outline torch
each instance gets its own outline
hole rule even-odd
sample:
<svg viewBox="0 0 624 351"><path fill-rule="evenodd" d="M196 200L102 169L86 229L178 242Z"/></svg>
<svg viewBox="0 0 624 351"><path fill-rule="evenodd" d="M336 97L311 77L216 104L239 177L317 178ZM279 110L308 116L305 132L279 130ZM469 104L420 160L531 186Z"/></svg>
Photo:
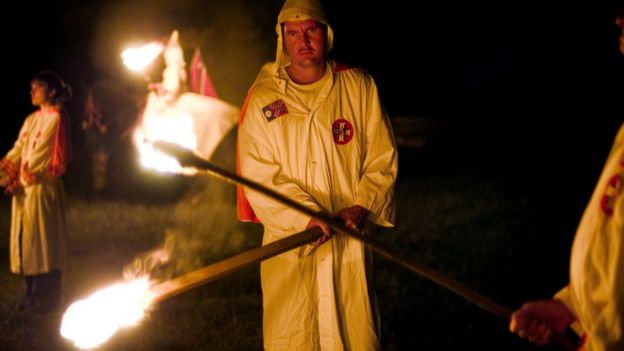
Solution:
<svg viewBox="0 0 624 351"><path fill-rule="evenodd" d="M146 311L150 306L194 288L221 278L253 264L318 240L323 234L320 228L315 227L260 247L254 248L237 255L185 274L176 278L155 284L149 284L147 277L135 279L125 283L120 283L98 291L86 299L73 303L64 314L61 327L61 336L73 341L76 346L83 349L88 349L96 347L110 338L119 328L136 324L144 316Z"/></svg>
<svg viewBox="0 0 624 351"><path fill-rule="evenodd" d="M300 212L325 223L335 231L351 236L367 245L380 255L425 278L451 291L479 307L495 315L509 320L511 318L512 310L485 296L463 284L440 272L420 264L409 257L389 247L380 241L348 227L341 222L322 213L314 211L273 190L253 181L218 167L206 160L197 156L191 151L176 144L160 141L155 141L154 147L164 153L176 159L182 167L194 168L199 171L204 171L228 182L242 185L265 195ZM570 336L555 333L553 337L559 344L567 350L578 350L578 342Z"/></svg>

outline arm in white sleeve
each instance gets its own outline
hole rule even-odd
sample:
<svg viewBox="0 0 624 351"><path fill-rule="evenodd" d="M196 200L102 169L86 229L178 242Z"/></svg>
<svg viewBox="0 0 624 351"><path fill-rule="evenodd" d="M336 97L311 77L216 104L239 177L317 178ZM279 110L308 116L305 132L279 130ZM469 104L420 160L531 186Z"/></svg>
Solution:
<svg viewBox="0 0 624 351"><path fill-rule="evenodd" d="M9 161L19 168L21 160L22 151L28 137L32 122L32 117L28 117L20 129L18 136L13 146L7 153L4 158L4 159Z"/></svg>
<svg viewBox="0 0 624 351"><path fill-rule="evenodd" d="M366 121L365 131L366 135L365 152L361 177L358 186L355 204L367 208L371 213L369 217L374 223L384 226L393 226L395 214L394 201L394 186L398 171L398 155L393 134L389 120L381 105L376 85L372 79L367 80L364 89L365 105L363 109Z"/></svg>
<svg viewBox="0 0 624 351"><path fill-rule="evenodd" d="M286 178L281 171L280 160L275 159L275 153L271 145L264 117L248 113L245 117L239 132L239 146L241 166L241 172L243 176L279 193L304 206L314 211L321 211L320 205L298 185L296 180ZM309 222L310 217L258 192L245 187L245 193L255 213L262 223L280 236L286 236L304 230Z"/></svg>
<svg viewBox="0 0 624 351"><path fill-rule="evenodd" d="M13 189L20 186L19 183L19 172L21 161L22 152L29 134L32 118L28 117L20 129L18 136L12 148L8 152L2 160L0 160L0 170L4 173L6 178L3 185Z"/></svg>
<svg viewBox="0 0 624 351"><path fill-rule="evenodd" d="M59 113L55 113L45 117L44 124L39 137L34 145L29 145L32 149L28 156L28 160L23 160L28 162L28 171L38 177L45 173L48 173L49 167L51 163L55 140L56 132L59 127L61 117Z"/></svg>
<svg viewBox="0 0 624 351"><path fill-rule="evenodd" d="M610 259L606 263L605 270L602 275L600 291L604 292L594 304L599 307L598 313L593 321L585 349L588 351L599 350L613 351L624 350L624 232L624 193L620 193L614 207L613 216L604 228L598 240L605 240L604 248L609 251L607 255Z"/></svg>

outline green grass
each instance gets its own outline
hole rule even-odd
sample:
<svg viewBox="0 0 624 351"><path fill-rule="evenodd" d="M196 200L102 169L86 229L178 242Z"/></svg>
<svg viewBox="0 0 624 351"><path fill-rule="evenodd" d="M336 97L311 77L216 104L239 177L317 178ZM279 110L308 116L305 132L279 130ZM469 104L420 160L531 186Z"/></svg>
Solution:
<svg viewBox="0 0 624 351"><path fill-rule="evenodd" d="M431 267L505 305L516 307L526 299L548 297L565 281L565 262L558 261L567 254L569 237L563 240L563 245L547 236L553 227L542 228L538 219L532 217L532 198L517 185L487 172L428 174L415 172L401 179L397 186L397 228L378 230L373 234L394 249L408 255L421 264ZM152 249L163 245L173 252L173 261L157 273L167 279L261 244L261 230L258 226L238 223L235 219L233 187L215 180L200 178L187 180L192 183L178 201L150 204L117 200L88 201L77 196L69 196L67 217L70 231L70 268L65 275L65 295L68 303L121 278L124 266ZM382 343L385 350L554 350L558 348L538 348L508 333L506 321L479 308L441 287L379 256L375 256L375 280L382 317ZM155 306L140 325L119 331L100 350L262 350L261 297L258 269L256 265L171 298ZM39 315L24 315L15 312L13 307L23 292L22 279L8 272L8 235L4 235L0 247L0 310L3 316L0 350L73 350L71 346L57 334L62 311ZM9 198L4 198L0 203L0 231L8 234L10 207Z"/></svg>

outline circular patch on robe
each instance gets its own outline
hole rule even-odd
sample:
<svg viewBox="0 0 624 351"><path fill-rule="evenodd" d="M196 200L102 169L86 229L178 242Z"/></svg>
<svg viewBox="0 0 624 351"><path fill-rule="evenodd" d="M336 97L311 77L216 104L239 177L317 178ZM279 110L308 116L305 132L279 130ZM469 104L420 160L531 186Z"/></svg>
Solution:
<svg viewBox="0 0 624 351"><path fill-rule="evenodd" d="M352 140L354 132L354 129L351 123L345 119L340 118L334 121L332 125L332 135L335 143L342 145L346 144Z"/></svg>
<svg viewBox="0 0 624 351"><path fill-rule="evenodd" d="M622 177L620 174L616 174L608 181L606 189L601 199L601 207L604 213L610 217L613 213L614 205L617 197L620 193L622 188Z"/></svg>

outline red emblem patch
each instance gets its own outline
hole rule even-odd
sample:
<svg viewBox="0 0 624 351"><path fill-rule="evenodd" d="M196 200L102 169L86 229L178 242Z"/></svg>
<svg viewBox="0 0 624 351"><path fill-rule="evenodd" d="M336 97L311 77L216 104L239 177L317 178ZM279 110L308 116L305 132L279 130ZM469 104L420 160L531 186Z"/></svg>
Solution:
<svg viewBox="0 0 624 351"><path fill-rule="evenodd" d="M616 174L608 181L606 189L601 199L601 207L603 211L606 215L611 216L613 212L615 201L617 197L620 193L622 189L622 177L620 174Z"/></svg>
<svg viewBox="0 0 624 351"><path fill-rule="evenodd" d="M333 122L332 127L332 133L335 143L342 145L346 144L352 140L354 134L354 130L351 123L345 119L338 119Z"/></svg>
<svg viewBox="0 0 624 351"><path fill-rule="evenodd" d="M276 101L275 101L268 105L262 108L263 114L267 120L269 122L279 117L288 113L288 111L285 103L281 99Z"/></svg>

